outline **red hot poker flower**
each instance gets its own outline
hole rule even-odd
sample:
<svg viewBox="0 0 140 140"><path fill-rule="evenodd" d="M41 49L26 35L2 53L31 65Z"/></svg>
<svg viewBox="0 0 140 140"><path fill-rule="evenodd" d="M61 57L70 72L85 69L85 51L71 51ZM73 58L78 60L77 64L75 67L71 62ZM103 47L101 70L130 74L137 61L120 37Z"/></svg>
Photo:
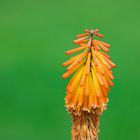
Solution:
<svg viewBox="0 0 140 140"><path fill-rule="evenodd" d="M109 52L110 45L107 43L97 40L94 39L94 35L98 37L103 38L103 35L99 34L99 30L98 29L94 30L84 30L85 33L77 35L77 39L72 42L80 46L74 49L66 51L67 56L76 52L79 52L79 54L71 57L70 59L62 64L62 66L68 66L66 71L62 76L64 79L73 74L72 78L71 79L66 88L66 92L67 94L65 98L67 111L68 110L70 112L73 119L72 136L72 140L97 140L98 136L98 129L99 119L102 113L106 108L106 107L108 100L108 93L110 90L110 86L114 85L112 81L114 78L111 68L113 68L117 66L111 61L109 56L104 52Z"/></svg>

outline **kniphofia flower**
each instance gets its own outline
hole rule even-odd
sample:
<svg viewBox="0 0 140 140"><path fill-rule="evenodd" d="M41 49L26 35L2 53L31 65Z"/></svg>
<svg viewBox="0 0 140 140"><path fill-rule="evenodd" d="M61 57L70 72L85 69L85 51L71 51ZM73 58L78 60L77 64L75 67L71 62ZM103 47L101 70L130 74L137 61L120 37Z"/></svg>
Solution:
<svg viewBox="0 0 140 140"><path fill-rule="evenodd" d="M108 100L108 93L110 90L110 86L114 85L112 81L114 78L113 74L111 69L117 66L111 61L109 56L105 53L109 51L110 46L109 44L99 40L95 40L94 37L96 36L102 38L103 38L103 35L99 34L99 30L98 29L94 30L84 30L83 34L76 35L77 39L72 42L80 46L66 52L66 55L68 55L79 52L80 53L74 56L73 56L67 61L62 64L62 66L68 66L66 71L62 76L64 79L68 77L73 74L73 75L66 88L66 98L65 96L66 106L67 110L69 111L73 119L72 131L72 140L97 140L98 138L98 130L99 120L102 113L106 108L106 107Z"/></svg>

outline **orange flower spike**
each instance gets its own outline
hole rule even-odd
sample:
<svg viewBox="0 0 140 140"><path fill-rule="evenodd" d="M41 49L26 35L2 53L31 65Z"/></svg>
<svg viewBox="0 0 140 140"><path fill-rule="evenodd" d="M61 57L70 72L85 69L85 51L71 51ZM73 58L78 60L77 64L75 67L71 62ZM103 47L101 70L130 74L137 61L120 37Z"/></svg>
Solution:
<svg viewBox="0 0 140 140"><path fill-rule="evenodd" d="M89 51L87 60L86 65L86 75L88 75L90 71L90 65L91 53Z"/></svg>
<svg viewBox="0 0 140 140"><path fill-rule="evenodd" d="M65 53L66 54L68 55L79 51L82 50L87 47L87 45L83 45L83 46L70 50Z"/></svg>
<svg viewBox="0 0 140 140"><path fill-rule="evenodd" d="M77 39L73 42L80 45L78 48L67 51L66 54L72 54L79 51L84 50L83 52L71 58L67 61L62 64L62 66L68 66L66 73L64 73L62 77L66 78L76 71L76 72L68 84L66 88L67 94L65 98L67 110L70 112L73 119L72 136L72 140L80 140L78 139L87 140L85 139L92 140L98 140L98 128L100 117L100 116L105 109L106 109L106 105L108 101L108 97L109 87L114 85L112 81L110 80L114 79L113 72L112 74L111 68L115 67L116 65L110 60L110 56L109 56L105 53L102 51L108 52L110 47L110 45L104 42L98 40L94 40L94 38L92 37L98 36L103 39L103 35L99 34L99 30L98 29L94 30L90 30L86 29L88 30L84 30L85 33L75 36L79 39ZM103 51L100 50L101 47Z"/></svg>

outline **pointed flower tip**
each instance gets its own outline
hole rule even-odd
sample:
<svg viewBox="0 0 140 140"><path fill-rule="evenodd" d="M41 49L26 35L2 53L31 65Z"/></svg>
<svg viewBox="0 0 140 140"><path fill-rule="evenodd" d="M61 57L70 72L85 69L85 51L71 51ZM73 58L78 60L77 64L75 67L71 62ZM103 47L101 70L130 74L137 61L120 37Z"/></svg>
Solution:
<svg viewBox="0 0 140 140"><path fill-rule="evenodd" d="M111 63L111 67L114 68L116 68L116 64L115 63Z"/></svg>
<svg viewBox="0 0 140 140"><path fill-rule="evenodd" d="M64 67L68 65L65 63L60 64Z"/></svg>
<svg viewBox="0 0 140 140"><path fill-rule="evenodd" d="M66 71L62 76L63 79L66 79L68 77L68 73Z"/></svg>
<svg viewBox="0 0 140 140"><path fill-rule="evenodd" d="M70 54L68 53L70 52L65 52L66 55Z"/></svg>
<svg viewBox="0 0 140 140"><path fill-rule="evenodd" d="M62 77L63 79L67 79L66 78L63 74Z"/></svg>
<svg viewBox="0 0 140 140"><path fill-rule="evenodd" d="M113 65L115 66L111 66L114 68L116 68L116 64Z"/></svg>
<svg viewBox="0 0 140 140"><path fill-rule="evenodd" d="M114 85L113 81L110 85L112 88Z"/></svg>

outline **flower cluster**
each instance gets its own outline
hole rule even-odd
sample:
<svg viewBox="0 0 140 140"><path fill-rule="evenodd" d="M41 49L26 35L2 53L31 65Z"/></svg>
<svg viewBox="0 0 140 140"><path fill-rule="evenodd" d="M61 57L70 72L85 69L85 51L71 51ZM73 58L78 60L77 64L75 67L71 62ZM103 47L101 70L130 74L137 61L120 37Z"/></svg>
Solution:
<svg viewBox="0 0 140 140"><path fill-rule="evenodd" d="M98 138L98 131L99 119L102 113L106 108L106 107L108 100L108 93L110 90L109 86L113 86L113 82L112 81L114 78L113 74L111 69L117 66L112 62L111 62L110 58L105 52L109 52L110 45L104 42L97 40L94 39L95 35L103 39L103 35L99 34L99 30L97 29L95 30L84 30L83 34L76 35L77 39L73 41L73 43L79 45L79 47L67 51L66 54L68 55L79 52L80 53L74 56L73 56L67 61L62 64L62 66L68 66L66 71L62 76L64 79L73 74L72 78L71 79L66 88L66 92L67 94L65 98L67 111L68 110L70 112L73 119L72 134L72 140L97 140Z"/></svg>

